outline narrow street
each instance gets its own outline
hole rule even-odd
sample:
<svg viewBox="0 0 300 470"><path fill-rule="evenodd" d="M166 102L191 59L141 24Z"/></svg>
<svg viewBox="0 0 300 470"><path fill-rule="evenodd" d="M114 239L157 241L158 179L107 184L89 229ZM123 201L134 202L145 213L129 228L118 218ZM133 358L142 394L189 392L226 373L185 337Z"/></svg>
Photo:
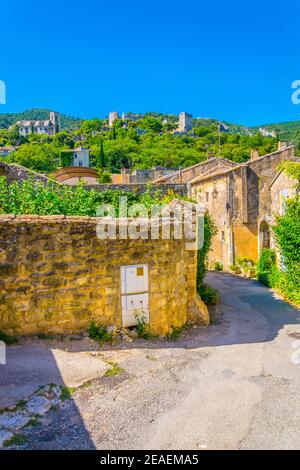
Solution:
<svg viewBox="0 0 300 470"><path fill-rule="evenodd" d="M124 371L112 377L97 377L96 371L89 386L80 388L57 410L49 411L41 420L41 424L26 430L27 442L22 448L45 449L63 448L102 449L300 449L300 312L254 280L247 280L220 273L209 273L206 281L220 292L221 302L214 310L214 323L208 328L197 328L184 332L178 341L163 340L151 341L137 340L127 345L108 346L98 351L87 352L87 340L73 341L70 354L88 354L99 360L99 367L103 372L103 364L114 362ZM8 348L14 359L34 346L26 344ZM7 385L6 394L10 393L9 385L13 371L8 363L6 377L1 375ZM63 345L48 343L48 350L63 349ZM45 348L41 343L33 347Z"/></svg>

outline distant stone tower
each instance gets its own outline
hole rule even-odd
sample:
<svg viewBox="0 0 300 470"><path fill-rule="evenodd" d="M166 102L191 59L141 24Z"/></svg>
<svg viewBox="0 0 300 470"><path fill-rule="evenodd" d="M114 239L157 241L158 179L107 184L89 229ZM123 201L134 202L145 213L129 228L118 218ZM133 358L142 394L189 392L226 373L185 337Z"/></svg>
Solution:
<svg viewBox="0 0 300 470"><path fill-rule="evenodd" d="M109 119L108 117L109 123L109 127L112 127L113 126L113 122L119 118L118 112L114 111L109 113Z"/></svg>
<svg viewBox="0 0 300 470"><path fill-rule="evenodd" d="M179 115L179 120L178 131L181 132L188 132L192 129L193 125L192 119L192 115L185 112L181 112Z"/></svg>
<svg viewBox="0 0 300 470"><path fill-rule="evenodd" d="M60 132L61 128L60 118L60 114L56 112L50 112L50 122L52 123L53 127L53 134Z"/></svg>

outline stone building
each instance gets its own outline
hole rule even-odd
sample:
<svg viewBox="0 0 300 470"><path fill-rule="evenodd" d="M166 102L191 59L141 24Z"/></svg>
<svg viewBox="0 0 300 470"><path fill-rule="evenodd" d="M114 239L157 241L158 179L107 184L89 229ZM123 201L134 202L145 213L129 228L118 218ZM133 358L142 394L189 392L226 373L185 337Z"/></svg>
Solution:
<svg viewBox="0 0 300 470"><path fill-rule="evenodd" d="M155 180L156 183L175 184L187 183L189 185L192 180L197 177L206 174L210 174L216 171L230 169L238 165L236 163L231 161L223 158L219 158L209 155L208 159L192 166L187 168L179 169L159 178Z"/></svg>
<svg viewBox="0 0 300 470"><path fill-rule="evenodd" d="M59 113L54 112L50 112L50 116L48 120L26 120L18 121L17 124L19 128L19 132L20 136L26 137L28 135L32 133L37 134L41 134L54 135L61 131L60 117Z"/></svg>
<svg viewBox="0 0 300 470"><path fill-rule="evenodd" d="M103 239L98 235L107 221L98 218L54 216L16 216L1 214L0 219L0 297L0 330L10 334L63 333L85 331L92 320L104 325L115 325L120 328L137 325L138 318L144 317L149 324L152 332L161 335L168 333L172 327L180 327L190 320L197 320L209 324L209 312L196 292L197 254L194 240L175 237L173 230L167 240L162 235L161 222L157 222L160 236L152 240L150 226L143 231L143 237L136 239L124 238L123 231L131 222L136 228L136 219L121 221L115 237Z"/></svg>
<svg viewBox="0 0 300 470"><path fill-rule="evenodd" d="M112 127L115 120L119 119L119 117L118 112L114 111L113 112L109 112L108 120L109 124L109 127Z"/></svg>
<svg viewBox="0 0 300 470"><path fill-rule="evenodd" d="M169 169L159 166L157 166L150 169L138 169L134 170L123 168L120 174L111 174L112 180L114 183L125 184L130 184L132 183L137 184L141 184L151 182L156 180L164 176L171 174L174 170Z"/></svg>
<svg viewBox="0 0 300 470"><path fill-rule="evenodd" d="M214 170L196 177L189 182L191 195L208 209L218 229L218 234L214 237L210 257L210 263L212 267L216 261L221 262L226 270L235 262L236 257L249 258L257 262L261 248L270 246L270 234L269 225L271 221L274 204L272 200L272 187L274 193L278 184L274 179L278 172L278 165L285 160L295 160L294 147L280 142L278 151L260 157L257 151L252 151L250 160L242 164L235 164L230 168L223 168L216 166Z"/></svg>
<svg viewBox="0 0 300 470"><path fill-rule="evenodd" d="M68 166L79 167L89 167L89 162L90 150L86 148L82 147L78 147L78 148L68 150L64 150L64 153L70 154L71 158L70 165Z"/></svg>
<svg viewBox="0 0 300 470"><path fill-rule="evenodd" d="M185 112L181 112L179 115L179 120L178 127L177 131L179 132L186 133L192 130L193 124L193 119L192 115Z"/></svg>

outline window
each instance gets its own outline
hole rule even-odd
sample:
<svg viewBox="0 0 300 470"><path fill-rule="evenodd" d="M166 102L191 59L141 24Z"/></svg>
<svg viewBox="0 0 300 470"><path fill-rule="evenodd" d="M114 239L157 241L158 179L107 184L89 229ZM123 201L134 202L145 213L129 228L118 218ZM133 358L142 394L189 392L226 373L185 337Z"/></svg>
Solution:
<svg viewBox="0 0 300 470"><path fill-rule="evenodd" d="M206 192L205 194L206 198L206 202L209 202L209 192Z"/></svg>

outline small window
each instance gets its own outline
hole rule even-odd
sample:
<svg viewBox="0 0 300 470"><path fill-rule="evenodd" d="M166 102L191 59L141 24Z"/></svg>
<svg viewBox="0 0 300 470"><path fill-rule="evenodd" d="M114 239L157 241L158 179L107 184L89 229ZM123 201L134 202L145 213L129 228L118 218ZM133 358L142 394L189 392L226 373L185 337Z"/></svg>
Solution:
<svg viewBox="0 0 300 470"><path fill-rule="evenodd" d="M225 242L225 232L223 231L221 231L221 241L224 242Z"/></svg>
<svg viewBox="0 0 300 470"><path fill-rule="evenodd" d="M205 193L206 197L206 202L209 202L209 192L207 192Z"/></svg>

